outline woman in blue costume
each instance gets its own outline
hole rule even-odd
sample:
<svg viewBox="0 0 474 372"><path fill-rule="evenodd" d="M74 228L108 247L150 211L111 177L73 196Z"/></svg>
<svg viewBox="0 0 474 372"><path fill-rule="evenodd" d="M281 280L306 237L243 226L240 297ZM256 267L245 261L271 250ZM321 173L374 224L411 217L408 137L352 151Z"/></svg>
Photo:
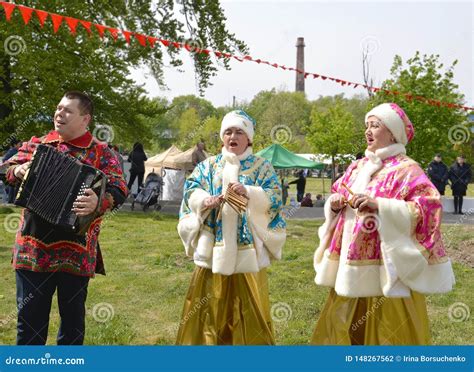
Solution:
<svg viewBox="0 0 474 372"><path fill-rule="evenodd" d="M272 165L267 160L252 154L252 143L256 122L241 109L227 114L222 121L220 135L223 144L222 153L199 163L185 184L178 231L185 247L186 255L193 258L196 266L186 298L176 344L185 345L244 345L259 344L270 345L275 343L270 313L266 267L275 259L280 259L286 236L286 224L280 214L281 206L281 186ZM249 200L244 214L239 214L222 198L228 188Z"/></svg>

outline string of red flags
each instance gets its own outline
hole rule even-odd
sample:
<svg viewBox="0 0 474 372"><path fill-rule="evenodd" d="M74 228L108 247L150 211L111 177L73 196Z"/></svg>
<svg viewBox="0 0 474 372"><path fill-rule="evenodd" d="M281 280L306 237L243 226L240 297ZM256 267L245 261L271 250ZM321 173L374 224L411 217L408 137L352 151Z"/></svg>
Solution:
<svg viewBox="0 0 474 372"><path fill-rule="evenodd" d="M49 17L51 20L53 28L53 33L57 33L62 26L66 25L73 36L76 36L78 27L84 28L90 37L95 31L101 39L108 33L116 41L121 35L129 45L133 39L143 47L149 47L153 48L157 45L161 44L165 47L172 47L180 49L184 49L191 53L198 54L213 55L219 58L233 59L242 62L247 61L269 66L278 69L293 71L304 75L305 79L309 78L327 80L339 84L344 87L363 88L375 92L382 92L388 95L402 96L409 101L417 101L431 106L444 107L455 109L461 109L467 111L474 111L474 107L462 106L462 105L431 99L421 96L366 85L366 84L353 82L342 79L315 73L305 71L253 57L249 55L239 56L228 53L198 47L189 42L180 42L172 41L131 31L123 30L99 24L38 9L12 3L0 1L0 4L3 8L6 20L10 23L13 12L18 9L26 26L30 22L34 14L37 18L42 28Z"/></svg>

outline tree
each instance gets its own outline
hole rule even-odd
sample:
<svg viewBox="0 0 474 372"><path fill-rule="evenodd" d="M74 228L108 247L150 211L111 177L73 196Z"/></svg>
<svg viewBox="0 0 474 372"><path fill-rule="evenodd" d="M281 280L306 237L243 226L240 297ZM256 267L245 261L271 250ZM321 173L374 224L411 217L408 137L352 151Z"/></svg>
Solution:
<svg viewBox="0 0 474 372"><path fill-rule="evenodd" d="M94 31L90 36L82 26L77 26L77 35L73 38L64 22L55 34L51 20L47 20L42 29L37 17L33 15L28 25L24 26L20 11L16 8L9 23L4 20L5 14L0 6L0 38L4 43L0 49L0 144L13 134L23 139L51 128L50 119L56 105L64 91L74 89L85 91L91 95L96 105L95 123L113 127L116 140L121 141L122 137L133 138L136 122L145 116L153 116L160 112L150 112L144 96L144 90L128 77L132 68L146 66L157 81L163 85L163 66L165 59L172 67L183 64L178 55L179 50L172 46L167 48L157 45L153 48L140 46L134 39L129 46L121 36L115 41L107 31L102 40ZM25 5L121 29L188 43L197 47L208 48L230 53L236 50L246 53L246 46L227 30L223 13L218 1L183 1L161 0L157 2L124 1L120 2L98 1L43 1L23 1ZM191 53L195 67L197 81L201 92L209 85L211 78L217 73L216 60L205 54ZM228 61L223 59L224 68L229 68Z"/></svg>
<svg viewBox="0 0 474 372"><path fill-rule="evenodd" d="M468 144L470 136L470 129L467 125L467 113L455 108L433 106L420 102L418 96L447 103L464 104L464 95L458 91L458 86L453 82L456 60L445 70L443 64L439 62L439 55L421 55L417 51L415 56L407 60L405 66L400 56L395 56L391 71L392 78L385 80L381 88L393 91L397 91L402 94L388 96L380 90L370 102L370 108L387 101L396 103L402 107L414 125L415 129L415 137L411 144L407 147L408 155L425 167L432 159L435 153L441 152L446 160L453 160L461 148L469 150L466 154L472 163L472 148ZM410 99L406 98L405 94L411 95Z"/></svg>
<svg viewBox="0 0 474 372"><path fill-rule="evenodd" d="M313 150L317 153L326 154L330 156L332 161L332 179L334 182L335 176L335 160L341 161L340 155L354 153L354 149L353 142L356 136L356 132L355 128L353 115L345 109L341 99L337 99L334 103L325 110L321 111L314 107L311 113L310 123L307 127L307 140L311 145Z"/></svg>
<svg viewBox="0 0 474 372"><path fill-rule="evenodd" d="M358 153L363 153L366 147L365 134L365 125L364 121L367 110L368 99L362 95L355 95L349 99L344 97L344 94L341 94L333 96L322 96L312 102L313 109L322 112L327 112L332 107L339 104L343 110L351 114L352 115L353 129L353 136L351 140L350 154L355 155ZM342 161L344 159L338 159Z"/></svg>
<svg viewBox="0 0 474 372"><path fill-rule="evenodd" d="M304 94L300 92L279 92L273 91L260 92L251 102L248 106L249 113L257 122L256 134L254 140L254 147L257 151L274 143L278 143L293 151L303 152L309 150L304 138L306 127L309 122L311 107Z"/></svg>

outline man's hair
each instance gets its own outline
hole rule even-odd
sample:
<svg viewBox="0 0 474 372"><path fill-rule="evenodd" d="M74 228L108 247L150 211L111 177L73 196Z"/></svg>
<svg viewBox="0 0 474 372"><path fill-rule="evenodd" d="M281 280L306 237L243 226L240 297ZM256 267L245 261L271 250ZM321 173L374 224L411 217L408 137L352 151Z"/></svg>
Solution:
<svg viewBox="0 0 474 372"><path fill-rule="evenodd" d="M92 118L93 114L93 109L94 111L93 103L90 97L86 94L82 92L78 91L69 91L64 94L64 98L65 97L69 99L75 99L79 100L79 107L82 115L84 115L89 114Z"/></svg>

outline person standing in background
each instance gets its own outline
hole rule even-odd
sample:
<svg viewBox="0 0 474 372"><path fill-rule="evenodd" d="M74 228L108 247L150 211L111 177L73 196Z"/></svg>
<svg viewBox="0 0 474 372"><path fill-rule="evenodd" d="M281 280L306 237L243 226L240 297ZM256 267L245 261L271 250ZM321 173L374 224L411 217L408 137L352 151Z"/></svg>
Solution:
<svg viewBox="0 0 474 372"><path fill-rule="evenodd" d="M429 164L427 172L430 179L441 195L445 195L445 188L448 182L448 168L442 161L441 154L437 153L435 156L433 161Z"/></svg>
<svg viewBox="0 0 474 372"><path fill-rule="evenodd" d="M451 186L454 199L454 214L463 214L462 210L463 202L463 198L466 194L467 188L472 176L471 166L469 164L465 163L465 159L463 155L457 156L457 158L455 163L450 167L449 172L449 179L451 182Z"/></svg>
<svg viewBox="0 0 474 372"><path fill-rule="evenodd" d="M147 159L147 157L144 151L142 143L136 142L133 146L132 152L129 154L128 160L131 164L130 174L130 178L128 184L128 189L131 190L136 178L138 178L138 189L137 193L139 193L142 187L145 170L145 166L144 164Z"/></svg>

